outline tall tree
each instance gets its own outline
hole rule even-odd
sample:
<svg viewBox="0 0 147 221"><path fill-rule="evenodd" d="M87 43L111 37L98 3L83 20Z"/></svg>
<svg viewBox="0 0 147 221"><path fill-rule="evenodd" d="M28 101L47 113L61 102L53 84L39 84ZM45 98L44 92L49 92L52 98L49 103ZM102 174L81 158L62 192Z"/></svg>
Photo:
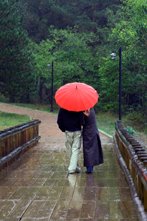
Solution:
<svg viewBox="0 0 147 221"><path fill-rule="evenodd" d="M42 40L47 39L49 34L48 27L52 25L59 30L60 28L65 29L69 27L76 27L79 32L96 32L100 28L108 27L110 22L109 17L110 13L108 13L108 9L113 12L116 13L116 12L121 4L121 0L110 0L112 1L107 0L103 1L104 0L76 0L72 1L64 0L55 0L57 1L51 0L20 0L22 7L23 20L23 24L24 28L28 31L30 37L34 40L38 42Z"/></svg>
<svg viewBox="0 0 147 221"><path fill-rule="evenodd" d="M54 90L55 90L62 85L69 82L77 81L81 81L89 84L93 86L97 89L99 88L99 80L97 71L98 69L98 59L97 54L93 53L91 45L93 45L93 38L95 41L95 34L91 33L87 34L78 33L71 29L67 30L50 29L50 38L39 43L33 43L33 54L35 61L35 70L37 81L41 78L43 79L46 87L50 90L51 86L51 66L47 67L49 63L50 65L53 60L54 64Z"/></svg>
<svg viewBox="0 0 147 221"><path fill-rule="evenodd" d="M146 49L146 22L147 18L145 10L146 10L146 4L145 0L125 0L121 11L118 11L120 18L120 20L112 30L109 40L109 55L112 51L112 50L118 54L118 49L121 45L123 60L122 58L123 74L122 78L123 90L122 96L123 100L123 107L127 107L127 111L130 108L142 110L146 111L147 107L147 92L145 88L147 84L146 63L146 58L147 54ZM115 108L114 104L117 97L118 83L118 55L116 61L111 61L109 57L105 58L100 69L101 79L103 84L101 84L102 86L103 101L109 104L111 98L111 108Z"/></svg>
<svg viewBox="0 0 147 221"><path fill-rule="evenodd" d="M29 47L29 40L25 32L22 28L20 12L17 0L5 0L0 2L0 45L1 45L0 52L0 81L1 85L0 92L9 97L10 101L28 101L30 97L33 80L32 71L32 65L30 59L31 59L31 55Z"/></svg>

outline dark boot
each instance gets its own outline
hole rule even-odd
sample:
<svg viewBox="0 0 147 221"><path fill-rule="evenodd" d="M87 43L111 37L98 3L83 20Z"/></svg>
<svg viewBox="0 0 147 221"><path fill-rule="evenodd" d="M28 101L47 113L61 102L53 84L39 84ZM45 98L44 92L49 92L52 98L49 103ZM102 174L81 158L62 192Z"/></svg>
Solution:
<svg viewBox="0 0 147 221"><path fill-rule="evenodd" d="M86 173L92 173L93 171L93 166L88 166L86 167L87 169Z"/></svg>

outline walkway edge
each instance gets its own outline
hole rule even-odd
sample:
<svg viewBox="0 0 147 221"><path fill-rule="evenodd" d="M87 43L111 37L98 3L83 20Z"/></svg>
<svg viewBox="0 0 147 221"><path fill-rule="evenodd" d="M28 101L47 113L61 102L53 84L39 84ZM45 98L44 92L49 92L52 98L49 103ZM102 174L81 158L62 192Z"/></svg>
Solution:
<svg viewBox="0 0 147 221"><path fill-rule="evenodd" d="M102 130L99 129L99 132L105 135L110 138L113 138L113 136L111 136L111 135L107 133Z"/></svg>

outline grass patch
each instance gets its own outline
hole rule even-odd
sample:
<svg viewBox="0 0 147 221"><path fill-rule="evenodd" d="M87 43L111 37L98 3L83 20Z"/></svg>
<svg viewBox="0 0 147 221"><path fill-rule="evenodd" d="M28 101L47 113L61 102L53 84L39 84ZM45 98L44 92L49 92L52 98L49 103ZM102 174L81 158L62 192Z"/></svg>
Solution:
<svg viewBox="0 0 147 221"><path fill-rule="evenodd" d="M111 135L112 136L114 135L115 131L115 123L117 119L117 117L111 113L99 112L101 113L97 113L96 116L98 129L102 130L107 133Z"/></svg>
<svg viewBox="0 0 147 221"><path fill-rule="evenodd" d="M16 105L17 106L29 108L43 111L50 112L50 106L45 104L30 104L18 103L14 103L11 105Z"/></svg>
<svg viewBox="0 0 147 221"><path fill-rule="evenodd" d="M20 124L25 123L29 121L30 121L30 117L26 115L20 115L12 113L10 113L0 112L0 130L3 130L7 128L15 126Z"/></svg>
<svg viewBox="0 0 147 221"><path fill-rule="evenodd" d="M118 119L118 116L114 114L107 112L99 112L101 113L97 113L96 116L97 121L98 129L102 130L112 136L114 135L115 131L115 123ZM123 116L122 122L123 126L127 129L129 133L135 137L136 139L137 140L145 146L147 145L147 135L146 137L147 132L146 132L145 128L142 129L139 122L137 124L132 121L130 121L130 117L129 119L127 115L125 116Z"/></svg>
<svg viewBox="0 0 147 221"><path fill-rule="evenodd" d="M43 111L50 112L51 108L50 104L31 104L17 103L12 103L12 105L23 107L24 107L37 110ZM58 111L59 107L55 104L53 106L53 113L58 113Z"/></svg>

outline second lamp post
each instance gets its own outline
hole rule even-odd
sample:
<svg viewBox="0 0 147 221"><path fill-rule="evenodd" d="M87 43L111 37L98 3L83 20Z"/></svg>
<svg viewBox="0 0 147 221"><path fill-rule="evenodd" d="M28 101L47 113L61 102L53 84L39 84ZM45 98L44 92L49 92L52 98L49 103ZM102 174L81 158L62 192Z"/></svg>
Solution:
<svg viewBox="0 0 147 221"><path fill-rule="evenodd" d="M51 64L52 65L48 64L48 67L52 66L51 67L51 97L50 100L51 98L50 102L51 106L50 108L50 112L53 112L53 100L54 86L54 65L53 60Z"/></svg>
<svg viewBox="0 0 147 221"><path fill-rule="evenodd" d="M123 119L122 118L122 48L120 47L118 51L119 57L119 85L118 90L119 94L118 103L118 110L119 120ZM116 53L111 53L111 58L114 59L116 58Z"/></svg>

